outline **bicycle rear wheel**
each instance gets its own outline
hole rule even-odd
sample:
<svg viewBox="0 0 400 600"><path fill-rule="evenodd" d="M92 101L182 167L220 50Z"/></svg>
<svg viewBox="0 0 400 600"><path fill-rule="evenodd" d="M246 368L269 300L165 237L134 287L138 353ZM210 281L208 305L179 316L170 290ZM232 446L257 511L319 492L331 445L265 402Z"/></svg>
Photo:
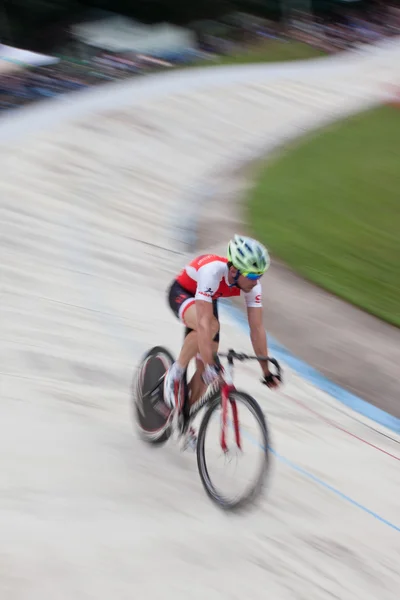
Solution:
<svg viewBox="0 0 400 600"><path fill-rule="evenodd" d="M140 437L147 442L153 444L161 444L167 441L171 434L171 425L169 417L170 412L163 399L163 377L168 369L174 361L172 354L165 348L161 346L157 346L150 349L142 359L135 374L132 385L132 402L133 414Z"/></svg>
<svg viewBox="0 0 400 600"><path fill-rule="evenodd" d="M199 429L197 444L197 461L200 477L206 492L213 502L225 510L239 510L254 503L264 489L270 465L269 440L269 433L265 417L260 407L253 397L241 391L233 391L229 397L229 405L236 404L239 416L240 435L242 448L250 449L253 463L254 448L260 452L259 463L252 481L242 494L226 494L219 489L216 484L217 475L210 475L211 457L207 458L206 443L207 434L211 428L212 421L217 422L213 417L218 416L221 411L221 396L219 395L211 403L205 414ZM225 466L232 464L233 458L228 454L233 450L237 455L244 456L243 450L237 448L236 443L233 424L229 426L232 431L231 437L234 441L230 441L228 453L223 453L220 445L217 453L224 457ZM217 434L211 436L214 443L218 443L221 430L221 424L216 428ZM247 427L251 417L253 421L253 428Z"/></svg>

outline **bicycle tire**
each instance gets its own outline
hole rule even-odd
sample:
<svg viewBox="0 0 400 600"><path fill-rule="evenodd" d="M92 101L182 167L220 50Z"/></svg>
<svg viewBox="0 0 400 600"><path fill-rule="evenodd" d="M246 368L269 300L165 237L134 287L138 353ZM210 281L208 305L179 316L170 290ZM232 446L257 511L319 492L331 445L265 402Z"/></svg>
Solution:
<svg viewBox="0 0 400 600"><path fill-rule="evenodd" d="M265 485L270 466L270 439L268 427L265 416L259 405L253 397L244 392L236 390L230 394L230 398L238 400L248 408L255 418L259 425L262 433L262 439L264 451L264 457L261 470L257 480L248 493L237 500L230 500L218 493L212 482L208 472L204 446L207 428L213 413L221 406L221 395L219 394L211 402L203 418L199 429L197 443L197 462L200 478L207 494L211 500L224 510L229 511L238 511L253 504L260 497Z"/></svg>
<svg viewBox="0 0 400 600"><path fill-rule="evenodd" d="M142 358L133 377L132 384L132 402L133 416L139 436L143 440L152 445L160 445L165 443L169 438L171 434L171 427L168 419L163 417L160 413L156 412L154 406L164 404L163 399L163 386L161 385L151 396L144 400L145 392L144 386L150 389L157 383L157 380L165 371L175 360L171 353L163 346L153 346ZM155 369L156 377L150 377L150 381L145 381L146 375L149 375L144 370L149 367L151 359L160 359L160 364Z"/></svg>

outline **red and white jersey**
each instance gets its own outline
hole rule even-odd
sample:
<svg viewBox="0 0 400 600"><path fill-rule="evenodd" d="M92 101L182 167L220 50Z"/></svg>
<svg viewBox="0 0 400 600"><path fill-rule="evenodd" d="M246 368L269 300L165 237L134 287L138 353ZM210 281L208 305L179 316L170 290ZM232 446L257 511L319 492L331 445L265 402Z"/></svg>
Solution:
<svg viewBox="0 0 400 600"><path fill-rule="evenodd" d="M192 260L180 273L177 278L178 283L185 289L194 295L196 300L202 300L210 302L221 297L227 297L240 296L242 292L248 307L262 307L262 288L259 280L251 291L247 293L243 292L235 286L229 288L227 258L211 254L201 255Z"/></svg>

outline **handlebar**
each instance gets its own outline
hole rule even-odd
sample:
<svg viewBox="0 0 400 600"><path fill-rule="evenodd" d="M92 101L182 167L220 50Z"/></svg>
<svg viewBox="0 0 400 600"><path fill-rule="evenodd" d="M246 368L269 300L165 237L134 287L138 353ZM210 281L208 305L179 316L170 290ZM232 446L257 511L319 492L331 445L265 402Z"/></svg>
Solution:
<svg viewBox="0 0 400 600"><path fill-rule="evenodd" d="M222 353L218 352L215 357L222 357L227 358L228 364L233 365L235 359L240 362L248 360L268 361L276 367L277 371L276 375L274 375L280 382L282 379L282 371L280 366L277 360L268 356L248 355L244 353L238 353L231 348L227 353Z"/></svg>

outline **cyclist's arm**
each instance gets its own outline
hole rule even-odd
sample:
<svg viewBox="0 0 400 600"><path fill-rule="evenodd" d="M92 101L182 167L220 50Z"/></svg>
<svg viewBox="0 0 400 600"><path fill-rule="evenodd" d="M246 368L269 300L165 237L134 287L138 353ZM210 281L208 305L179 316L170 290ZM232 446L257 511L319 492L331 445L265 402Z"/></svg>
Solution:
<svg viewBox="0 0 400 600"><path fill-rule="evenodd" d="M250 329L250 337L255 354L264 356L268 356L268 349L266 332L263 323L263 317L262 315L263 311L261 307L247 307L248 320ZM260 365L265 376L269 374L269 369L268 362L260 362Z"/></svg>
<svg viewBox="0 0 400 600"><path fill-rule="evenodd" d="M260 283L251 292L245 295L246 299L248 321L250 329L250 337L255 354L264 356L268 356L268 350L267 337L263 322L263 311L261 297L262 293ZM260 360L260 365L265 376L269 374L269 365L268 361L262 362Z"/></svg>

